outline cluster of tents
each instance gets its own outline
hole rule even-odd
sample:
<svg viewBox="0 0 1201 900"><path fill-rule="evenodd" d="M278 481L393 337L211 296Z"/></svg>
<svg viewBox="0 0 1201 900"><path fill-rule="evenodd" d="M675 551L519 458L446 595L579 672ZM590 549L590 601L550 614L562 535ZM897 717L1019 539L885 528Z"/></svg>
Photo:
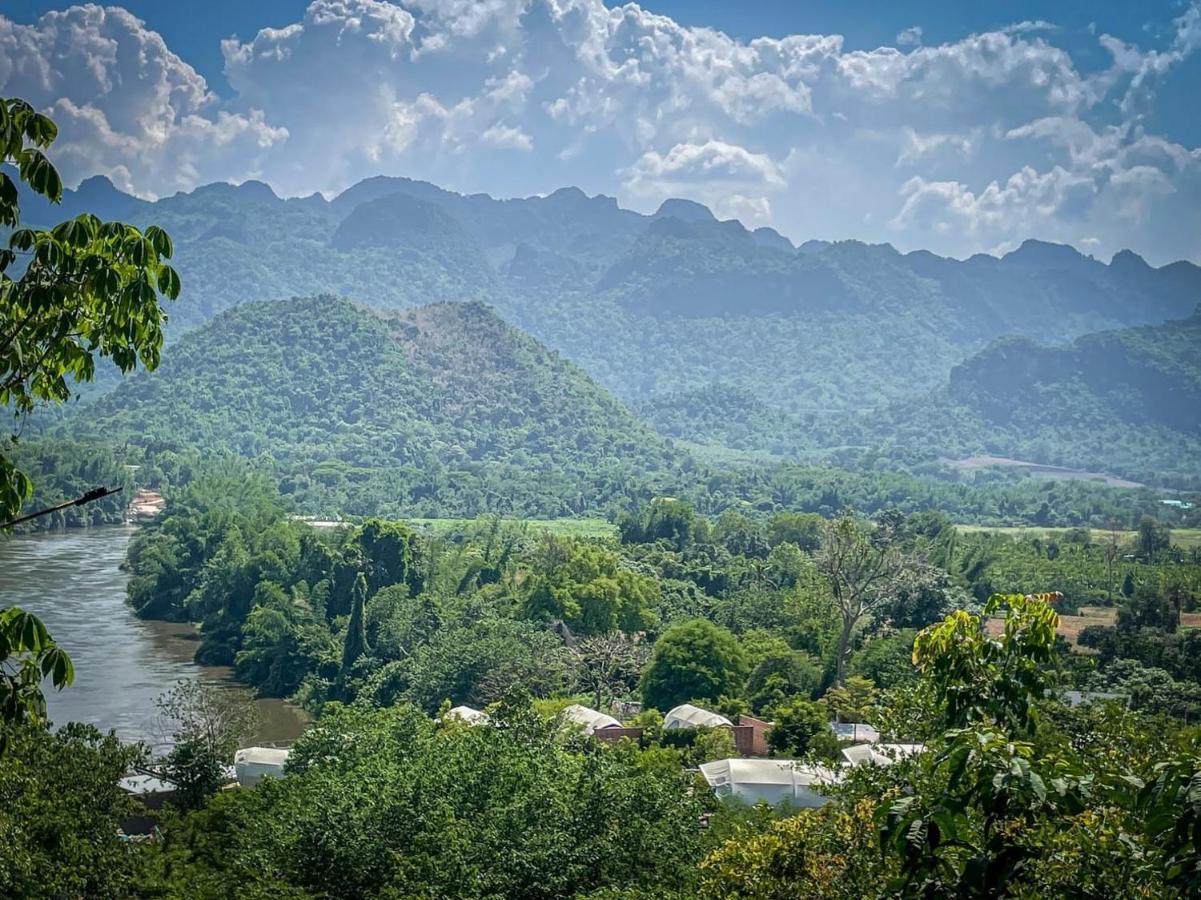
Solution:
<svg viewBox="0 0 1201 900"><path fill-rule="evenodd" d="M700 772L718 797L753 804L761 802L805 808L817 807L829 802L828 790L840 781L848 768L866 765L888 765L921 752L926 748L920 743L881 743L879 732L867 725L836 725L835 731L841 739L858 742L841 749L842 763L837 766L816 765L790 759L747 758L735 757L700 764ZM234 766L239 784L244 787L252 786L267 777L281 777L288 755L288 750L252 746L237 752ZM584 735L601 739L635 736L641 730L628 728L612 716L579 704L571 704L560 712L561 721L580 730ZM664 717L663 730L735 727L729 719L717 713L689 704L682 704L669 711ZM466 706L457 706L444 713L443 720L453 720L468 725L487 725L491 719L486 712Z"/></svg>
<svg viewBox="0 0 1201 900"><path fill-rule="evenodd" d="M847 768L864 765L889 765L898 760L922 752L925 746L919 744L877 744L855 745L842 749L843 763L840 768L809 764L789 759L761 759L729 758L701 764L700 771L718 797L753 804L764 802L774 806L789 805L800 808L815 808L829 802L828 790L839 783Z"/></svg>

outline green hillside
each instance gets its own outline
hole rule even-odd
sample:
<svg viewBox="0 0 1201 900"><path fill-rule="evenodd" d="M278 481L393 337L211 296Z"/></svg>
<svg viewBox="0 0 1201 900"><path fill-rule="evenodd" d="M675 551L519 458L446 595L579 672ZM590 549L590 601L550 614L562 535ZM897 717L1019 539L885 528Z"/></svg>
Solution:
<svg viewBox="0 0 1201 900"><path fill-rule="evenodd" d="M1109 400L1099 407L1060 377L1044 399L1055 423L1089 421L1089 438L1048 430L1035 441L992 438L985 431L1005 424L993 408L1008 395L955 389L951 374L998 340L1019 337L1055 345L1103 331L1161 324L1188 315L1201 299L1201 268L1182 262L1154 269L1129 251L1104 264L1067 246L1031 241L1000 258L981 254L962 261L853 241L792 243L769 229L748 230L736 221L718 222L708 209L691 201L669 200L652 216L621 209L614 199L566 187L547 196L499 200L484 194L463 195L408 178L366 179L337 197L278 198L264 183L210 185L152 203L125 196L102 179L91 179L63 198L66 213L87 208L165 227L173 236L185 296L171 308L173 341L229 308L249 302L329 293L363 300L378 308L405 309L436 302L484 301L504 319L570 359L667 436L713 448L813 460L882 448L933 459L935 444L973 448L989 442L1026 446L1038 462L1088 459L1109 470L1119 465L1144 481L1148 441L1166 439L1180 455L1173 428L1114 445ZM975 422L933 441L913 423L934 420L884 411L919 404L943 390L939 407L964 406L954 417ZM60 214L33 204L28 209L32 221Z"/></svg>
<svg viewBox="0 0 1201 900"><path fill-rule="evenodd" d="M470 515L488 511L567 516L601 508L622 486L669 467L666 444L578 368L507 324L482 304L439 304L402 311L375 311L329 296L243 305L220 316L172 346L157 373L137 375L70 421L72 430L156 448L176 447L270 458L278 468L284 488L304 509L317 512Z"/></svg>
<svg viewBox="0 0 1201 900"><path fill-rule="evenodd" d="M996 342L952 371L947 385L926 401L902 405L876 424L876 433L901 445L924 442L947 455L990 454L1104 472L1140 480L1176 486L1201 484L1201 312L1201 308L1188 319L1084 336L1067 346L1047 347L1019 337Z"/></svg>

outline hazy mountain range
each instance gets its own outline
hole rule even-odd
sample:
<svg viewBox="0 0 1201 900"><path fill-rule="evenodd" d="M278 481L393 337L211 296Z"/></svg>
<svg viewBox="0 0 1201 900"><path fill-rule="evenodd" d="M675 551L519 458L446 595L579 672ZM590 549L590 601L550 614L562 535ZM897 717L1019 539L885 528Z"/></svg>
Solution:
<svg viewBox="0 0 1201 900"><path fill-rule="evenodd" d="M504 319L561 352L665 434L700 445L812 458L880 448L906 458L990 452L1025 453L1044 463L1084 464L1140 479L1185 483L1197 479L1197 416L1148 410L1187 409L1197 396L1196 342L1169 337L1195 333L1201 269L1184 261L1155 269L1127 250L1105 264L1066 246L1030 241L1001 258L979 255L963 261L852 241L794 244L770 229L748 230L735 220L718 222L705 206L671 199L651 217L620 208L614 199L565 188L544 197L506 200L456 194L424 182L382 177L364 180L337 197L278 198L264 183L214 184L151 203L123 194L102 178L90 179L65 195L61 209L27 201L24 219L39 224L87 211L140 224L159 223L174 236L185 294L171 311L173 340L242 302L328 294L350 297L376 309L399 309L449 302L484 301ZM1134 327L1120 335L1084 337ZM1107 364L1120 350L1122 365Z"/></svg>

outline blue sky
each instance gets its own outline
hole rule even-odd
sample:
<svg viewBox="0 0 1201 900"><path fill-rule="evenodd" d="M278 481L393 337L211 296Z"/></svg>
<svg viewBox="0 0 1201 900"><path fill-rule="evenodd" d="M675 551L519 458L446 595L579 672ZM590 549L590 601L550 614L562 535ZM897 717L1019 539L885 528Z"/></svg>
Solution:
<svg viewBox="0 0 1201 900"><path fill-rule="evenodd" d="M794 239L851 237L958 255L1006 251L1026 237L1065 241L1103 258L1128 245L1154 262L1201 257L1201 118L1193 112L1201 82L1201 8L1196 0L1145 4L979 0L911 3L650 0L616 10L597 0L213 0L202 3L133 0L107 9L25 0L0 5L0 92L28 97L57 116L63 131L55 156L70 183L99 172L139 195L160 196L213 180L263 179L282 194L331 193L379 172L425 178L455 189L508 196L547 192L565 183L616 196L625 205L650 210L668 196L690 196L751 225L772 224Z"/></svg>

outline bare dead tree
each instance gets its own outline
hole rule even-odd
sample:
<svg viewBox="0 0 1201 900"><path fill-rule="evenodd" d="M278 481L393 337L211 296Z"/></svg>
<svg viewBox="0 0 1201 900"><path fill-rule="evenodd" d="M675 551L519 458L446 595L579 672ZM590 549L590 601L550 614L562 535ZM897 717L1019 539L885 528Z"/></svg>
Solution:
<svg viewBox="0 0 1201 900"><path fill-rule="evenodd" d="M650 649L640 637L627 635L619 631L595 635L576 639L570 649L575 660L577 685L594 695L594 708L601 709L605 696L615 698L630 691L636 685L649 658Z"/></svg>
<svg viewBox="0 0 1201 900"><path fill-rule="evenodd" d="M828 578L841 621L836 663L836 687L844 686L851 640L857 625L871 614L906 590L919 586L931 572L930 565L919 555L904 552L891 528L884 526L872 534L851 516L845 515L825 525L822 544L814 557L819 570Z"/></svg>

